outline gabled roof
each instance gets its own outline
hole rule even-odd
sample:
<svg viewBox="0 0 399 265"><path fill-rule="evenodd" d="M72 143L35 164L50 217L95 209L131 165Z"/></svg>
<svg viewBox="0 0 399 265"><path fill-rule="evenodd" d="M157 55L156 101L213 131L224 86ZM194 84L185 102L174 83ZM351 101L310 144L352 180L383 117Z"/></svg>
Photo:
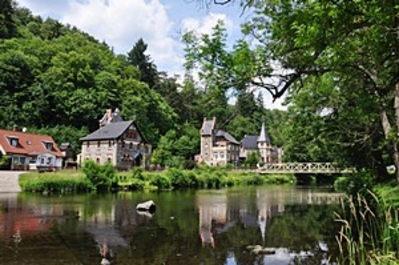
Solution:
<svg viewBox="0 0 399 265"><path fill-rule="evenodd" d="M23 155L27 156L35 154L46 153L44 152L50 153L58 157L62 157L63 156L61 152L51 136L34 134L25 132L4 130L0 129L0 145L3 149L6 154L16 154ZM10 143L10 138L14 138L18 139L18 145L13 147ZM50 150L45 147L45 143L52 143L52 149Z"/></svg>
<svg viewBox="0 0 399 265"><path fill-rule="evenodd" d="M269 143L271 142L269 137L267 133L265 128L264 123L262 123L261 132L260 130L260 135L257 141L260 142L264 142Z"/></svg>
<svg viewBox="0 0 399 265"><path fill-rule="evenodd" d="M82 141L106 140L109 139L118 139L133 123L133 121L124 121L120 122L116 122L110 123L102 127L90 134L80 139ZM136 128L138 130L137 125ZM141 133L140 136L142 136Z"/></svg>
<svg viewBox="0 0 399 265"><path fill-rule="evenodd" d="M204 118L203 124L201 130L201 135L212 135L212 130L215 129L216 122L216 118L214 118L211 120L206 120L206 118Z"/></svg>
<svg viewBox="0 0 399 265"><path fill-rule="evenodd" d="M241 141L241 146L246 149L257 149L258 147L257 143L258 139L258 136L254 135L245 135L245 136Z"/></svg>
<svg viewBox="0 0 399 265"><path fill-rule="evenodd" d="M235 144L239 144L238 142L233 136L226 132L222 130L217 130L216 135L214 136L223 137L230 142L234 143Z"/></svg>

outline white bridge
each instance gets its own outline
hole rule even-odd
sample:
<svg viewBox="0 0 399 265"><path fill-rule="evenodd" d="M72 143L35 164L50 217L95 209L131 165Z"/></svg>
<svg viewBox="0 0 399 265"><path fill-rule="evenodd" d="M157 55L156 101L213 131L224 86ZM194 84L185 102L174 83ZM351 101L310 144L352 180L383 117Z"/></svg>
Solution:
<svg viewBox="0 0 399 265"><path fill-rule="evenodd" d="M353 169L343 169L332 163L326 162L304 162L300 163L275 163L265 164L261 166L259 165L256 171L261 174L272 173L309 173L313 174L318 173L324 173L328 174L331 173L352 173L356 171Z"/></svg>

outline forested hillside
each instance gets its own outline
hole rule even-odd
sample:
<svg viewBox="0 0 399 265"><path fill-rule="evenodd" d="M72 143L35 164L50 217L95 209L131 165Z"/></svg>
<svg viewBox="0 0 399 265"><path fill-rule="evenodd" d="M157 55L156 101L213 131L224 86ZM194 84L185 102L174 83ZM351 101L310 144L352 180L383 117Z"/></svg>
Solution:
<svg viewBox="0 0 399 265"><path fill-rule="evenodd" d="M200 89L188 74L181 86L174 78L170 78L167 73L159 72L150 55L146 53L147 45L142 39L132 44L132 49L124 55L115 54L107 44L100 42L89 35L70 25L64 25L51 18L44 19L34 15L27 9L10 0L1 1L0 14L0 128L10 129L15 125L26 127L28 131L49 134L59 143L70 142L76 154L80 151L79 138L98 127L98 121L107 108L120 108L123 119L135 119L148 140L158 149L154 155L159 161L189 159L199 152L199 130L204 117L217 117L219 125L240 140L244 134L258 134L263 119L275 144L281 146L284 141L282 130L286 117L285 112L264 109L262 97L247 91L240 93L234 105L228 104L229 96L214 89Z"/></svg>

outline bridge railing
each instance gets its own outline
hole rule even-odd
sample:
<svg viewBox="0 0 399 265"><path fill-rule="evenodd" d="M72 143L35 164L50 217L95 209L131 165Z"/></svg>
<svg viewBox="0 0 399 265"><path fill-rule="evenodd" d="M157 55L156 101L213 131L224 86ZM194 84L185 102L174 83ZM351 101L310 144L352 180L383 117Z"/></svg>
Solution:
<svg viewBox="0 0 399 265"><path fill-rule="evenodd" d="M327 162L307 162L303 163L268 163L258 167L257 171L260 173L351 173L355 171L352 169L343 169L339 167L335 164Z"/></svg>

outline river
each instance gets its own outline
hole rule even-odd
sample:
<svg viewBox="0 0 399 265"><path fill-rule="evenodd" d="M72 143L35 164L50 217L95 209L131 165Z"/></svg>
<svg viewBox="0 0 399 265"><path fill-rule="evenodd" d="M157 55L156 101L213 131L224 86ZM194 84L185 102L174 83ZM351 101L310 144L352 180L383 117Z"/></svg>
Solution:
<svg viewBox="0 0 399 265"><path fill-rule="evenodd" d="M33 265L114 264L160 264L247 265L329 264L329 256L336 251L332 215L339 203L340 195L319 189L275 186L271 187L248 187L214 190L180 191L154 193L150 192L124 192L104 194L66 195L50 195L23 193L0 193L0 264L18 265L23 264ZM157 206L156 213L140 213L135 210L136 204L152 199Z"/></svg>

